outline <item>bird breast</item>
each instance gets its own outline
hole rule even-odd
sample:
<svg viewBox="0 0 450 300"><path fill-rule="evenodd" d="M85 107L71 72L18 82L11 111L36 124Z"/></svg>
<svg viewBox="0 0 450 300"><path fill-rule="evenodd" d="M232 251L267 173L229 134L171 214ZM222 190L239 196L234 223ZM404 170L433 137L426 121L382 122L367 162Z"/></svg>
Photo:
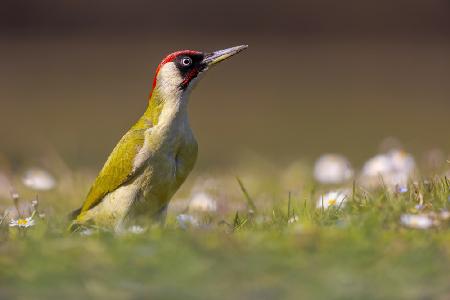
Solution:
<svg viewBox="0 0 450 300"><path fill-rule="evenodd" d="M172 189L177 189L187 176L193 167L197 156L197 143L190 127L186 119L175 119L170 122L160 122L154 127L147 129L145 133L144 145L139 150L134 161L134 168L144 167L147 171L147 182L146 187L150 188L167 189L167 194L172 194Z"/></svg>

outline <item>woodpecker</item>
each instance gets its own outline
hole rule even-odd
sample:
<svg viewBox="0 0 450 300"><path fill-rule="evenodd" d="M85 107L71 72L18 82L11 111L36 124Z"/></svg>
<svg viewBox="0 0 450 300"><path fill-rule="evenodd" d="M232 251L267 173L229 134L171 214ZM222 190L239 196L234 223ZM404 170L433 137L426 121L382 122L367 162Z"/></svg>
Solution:
<svg viewBox="0 0 450 300"><path fill-rule="evenodd" d="M170 199L185 180L196 162L198 145L190 126L187 109L190 92L200 75L216 64L246 49L248 45L243 45L208 53L190 50L177 51L165 57L157 67L146 111L116 145L94 182L82 206L71 214L72 222L70 227L72 231L92 225L120 232L129 225L144 222L155 222L164 223Z"/></svg>

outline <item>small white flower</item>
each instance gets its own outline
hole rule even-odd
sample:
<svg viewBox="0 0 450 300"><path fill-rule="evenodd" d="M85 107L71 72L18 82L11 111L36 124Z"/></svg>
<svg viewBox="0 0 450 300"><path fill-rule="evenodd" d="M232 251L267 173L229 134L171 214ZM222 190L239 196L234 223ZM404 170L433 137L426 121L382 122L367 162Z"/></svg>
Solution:
<svg viewBox="0 0 450 300"><path fill-rule="evenodd" d="M385 174L391 171L392 167L391 162L388 156L384 154L379 154L372 158L367 161L364 165L362 170L362 174L365 176L375 177L380 175L381 174Z"/></svg>
<svg viewBox="0 0 450 300"><path fill-rule="evenodd" d="M401 150L392 150L385 154L380 154L370 159L364 164L361 175L364 185L373 187L379 185L383 182L388 187L392 190L395 189L400 192L406 192L408 181L413 175L416 166L414 158L409 154ZM380 179L381 176L382 182Z"/></svg>
<svg viewBox="0 0 450 300"><path fill-rule="evenodd" d="M389 158L390 157L394 171L403 173L408 174L412 174L416 166L415 160L414 159L411 154L404 152L406 151L400 150L393 150L389 152L388 153Z"/></svg>
<svg viewBox="0 0 450 300"><path fill-rule="evenodd" d="M289 218L288 223L289 224L295 223L298 222L299 218L297 215L292 216L294 217Z"/></svg>
<svg viewBox="0 0 450 300"><path fill-rule="evenodd" d="M145 228L142 227L138 225L134 225L130 227L129 226L128 230L130 233L135 234L141 234L145 232Z"/></svg>
<svg viewBox="0 0 450 300"><path fill-rule="evenodd" d="M191 215L185 214L181 214L176 217L176 219L180 227L184 229L186 229L190 227L197 227L199 226L199 222L198 219Z"/></svg>
<svg viewBox="0 0 450 300"><path fill-rule="evenodd" d="M94 230L90 228L85 228L78 233L82 236L90 236L94 234Z"/></svg>
<svg viewBox="0 0 450 300"><path fill-rule="evenodd" d="M403 225L407 227L418 229L426 229L431 228L434 224L433 220L427 215L425 214L416 214L418 215L410 214L402 214L400 220Z"/></svg>
<svg viewBox="0 0 450 300"><path fill-rule="evenodd" d="M23 227L25 228L30 227L35 225L35 222L32 216L25 218L12 219L9 224L10 227Z"/></svg>
<svg viewBox="0 0 450 300"><path fill-rule="evenodd" d="M317 208L322 208L326 209L330 207L334 207L338 208L343 206L348 199L348 191L343 191L337 190L339 191L332 191L320 196L318 200L317 201Z"/></svg>
<svg viewBox="0 0 450 300"><path fill-rule="evenodd" d="M50 175L47 171L40 169L30 169L28 170L27 170L23 178L22 179L23 184L28 187L35 190L39 190L43 191L52 189L54 188L56 184L55 180L52 175Z"/></svg>
<svg viewBox="0 0 450 300"><path fill-rule="evenodd" d="M215 212L217 209L217 204L215 200L209 195L208 194L203 192L199 192L194 194L189 204L189 209L194 211L209 212Z"/></svg>
<svg viewBox="0 0 450 300"><path fill-rule="evenodd" d="M324 184L337 184L345 182L353 177L354 172L349 161L343 156L336 154L325 154L320 157L316 162L314 168L314 176L316 180Z"/></svg>

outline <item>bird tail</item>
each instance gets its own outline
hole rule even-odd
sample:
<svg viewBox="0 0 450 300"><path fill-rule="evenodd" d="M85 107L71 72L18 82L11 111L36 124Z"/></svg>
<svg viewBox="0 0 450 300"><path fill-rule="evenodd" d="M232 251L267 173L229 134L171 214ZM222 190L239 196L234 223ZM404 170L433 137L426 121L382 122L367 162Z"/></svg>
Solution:
<svg viewBox="0 0 450 300"><path fill-rule="evenodd" d="M71 221L75 220L81 212L82 208L80 206L80 208L73 210L70 214L69 212L68 219Z"/></svg>
<svg viewBox="0 0 450 300"><path fill-rule="evenodd" d="M71 212L68 216L69 221L71 221L71 223L68 228L67 230L70 232L74 232L78 230L80 226L79 225L76 221L75 221L77 217L78 217L81 212L82 208L79 208Z"/></svg>

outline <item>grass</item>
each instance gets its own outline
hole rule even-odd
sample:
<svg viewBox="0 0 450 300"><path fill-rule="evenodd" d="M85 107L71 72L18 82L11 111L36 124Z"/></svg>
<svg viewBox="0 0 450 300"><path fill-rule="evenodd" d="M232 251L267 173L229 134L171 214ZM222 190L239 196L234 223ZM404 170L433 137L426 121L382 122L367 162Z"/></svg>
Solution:
<svg viewBox="0 0 450 300"><path fill-rule="evenodd" d="M439 212L449 207L449 180L437 177L430 181L410 186L407 193L399 194L383 189L368 191L354 185L345 205L328 209L316 208L316 199L326 189L306 178L299 189L289 192L273 177L225 177L216 181L216 195L222 205L216 213L195 213L203 225L181 230L176 221L176 215L185 209L174 205L164 228L151 227L142 234L125 234L117 236L107 232L98 232L90 236L66 235L64 212L68 212L78 202L90 179L82 174L71 174L71 178L60 188L40 196L40 205L50 211L45 219L39 220L35 226L25 229L1 227L0 240L0 299L7 299L172 299L450 299L450 233L448 220L443 220L428 230L407 228L400 223L400 215L407 213L418 213L416 206L423 197L422 213ZM183 203L181 198L174 202Z"/></svg>

